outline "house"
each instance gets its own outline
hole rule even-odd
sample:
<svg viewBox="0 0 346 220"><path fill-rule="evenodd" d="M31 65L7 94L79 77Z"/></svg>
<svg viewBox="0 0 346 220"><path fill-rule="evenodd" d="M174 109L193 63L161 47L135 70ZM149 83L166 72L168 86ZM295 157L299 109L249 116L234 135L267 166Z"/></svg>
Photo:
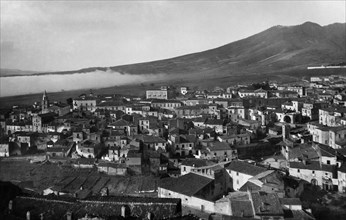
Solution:
<svg viewBox="0 0 346 220"><path fill-rule="evenodd" d="M120 157L119 147L115 146L112 146L108 148L107 154L103 155L102 158L103 160L110 161L118 161Z"/></svg>
<svg viewBox="0 0 346 220"><path fill-rule="evenodd" d="M246 191L250 190L252 192L260 191L268 193L276 193L282 199L285 195L285 184L283 179L283 175L281 172L273 170L267 170L263 172L262 172L251 178L238 190L242 191Z"/></svg>
<svg viewBox="0 0 346 220"><path fill-rule="evenodd" d="M138 139L143 142L144 146L145 146L149 149L153 149L157 151L159 149L166 151L166 148L167 142L163 139L159 137L153 136L143 135L139 135Z"/></svg>
<svg viewBox="0 0 346 220"><path fill-rule="evenodd" d="M89 140L84 140L83 142L79 143L77 143L76 148L76 150L77 154L83 157L88 158L94 158L98 155L101 150L102 149L100 144L97 144Z"/></svg>
<svg viewBox="0 0 346 220"><path fill-rule="evenodd" d="M73 109L76 110L87 111L94 112L96 109L97 105L97 101L96 97L92 96L85 96L81 97L73 99Z"/></svg>
<svg viewBox="0 0 346 220"><path fill-rule="evenodd" d="M180 87L180 92L182 95L186 95L188 92L188 87L182 86L184 87Z"/></svg>
<svg viewBox="0 0 346 220"><path fill-rule="evenodd" d="M226 216L230 216L230 219L234 218L235 219L254 219L254 211L252 206L252 202L250 199L250 193L248 192L232 192L220 199L215 202L215 213Z"/></svg>
<svg viewBox="0 0 346 220"><path fill-rule="evenodd" d="M178 118L191 118L200 117L204 114L208 114L209 113L209 109L208 105L196 105L194 106L182 106L178 108L175 109L175 112Z"/></svg>
<svg viewBox="0 0 346 220"><path fill-rule="evenodd" d="M342 193L345 193L346 191L346 163L343 163L338 169L337 173L338 181L338 191Z"/></svg>
<svg viewBox="0 0 346 220"><path fill-rule="evenodd" d="M338 185L338 181L336 177L337 173L335 165L329 165L323 164L318 161L305 161L301 162L290 162L288 163L289 173L290 175L307 181L313 184L313 185L317 185L321 187L326 190L332 190Z"/></svg>
<svg viewBox="0 0 346 220"><path fill-rule="evenodd" d="M151 103L151 107L156 108L160 108L173 110L177 108L182 106L182 103L180 101L176 100L157 99L153 99Z"/></svg>
<svg viewBox="0 0 346 220"><path fill-rule="evenodd" d="M254 132L259 128L261 127L261 122L259 121L253 120L243 119L239 119L238 123L240 124L238 125L241 125L245 127L249 130L253 132Z"/></svg>
<svg viewBox="0 0 346 220"><path fill-rule="evenodd" d="M147 90L146 93L146 99L168 99L169 97L169 93L167 89L154 89L150 90Z"/></svg>
<svg viewBox="0 0 346 220"><path fill-rule="evenodd" d="M99 173L105 173L109 175L119 175L123 176L126 175L127 171L127 169L126 164L122 163L103 162L96 164Z"/></svg>
<svg viewBox="0 0 346 220"><path fill-rule="evenodd" d="M20 144L24 143L28 144L28 147L31 147L33 145L34 141L34 135L33 133L25 132L15 132L14 134L13 132L13 136L16 138L16 142Z"/></svg>
<svg viewBox="0 0 346 220"><path fill-rule="evenodd" d="M311 120L318 120L319 118L319 109L323 108L327 108L328 104L327 102L304 102L303 105L302 112L302 116L308 117Z"/></svg>
<svg viewBox="0 0 346 220"><path fill-rule="evenodd" d="M231 161L227 166L226 164L225 168L232 179L233 185L233 189L236 190L240 190L241 187L251 178L257 175L266 171L267 169L257 166L256 166L244 161L234 160L235 161Z"/></svg>
<svg viewBox="0 0 346 220"><path fill-rule="evenodd" d="M51 112L50 113L40 114L35 114L32 118L33 131L36 132L43 133L47 133L48 131L48 127L49 123L53 122L55 118L55 113Z"/></svg>
<svg viewBox="0 0 346 220"><path fill-rule="evenodd" d="M55 146L47 148L46 153L46 154L48 157L49 158L62 158L67 157L69 149L70 148L54 147Z"/></svg>
<svg viewBox="0 0 346 220"><path fill-rule="evenodd" d="M109 124L108 127L109 127L116 130L124 130L128 127L130 123L127 121L123 119L120 119L114 122Z"/></svg>
<svg viewBox="0 0 346 220"><path fill-rule="evenodd" d="M229 135L219 136L217 137L220 142L224 142L229 144L232 145L245 145L250 144L250 134L246 133L244 134L239 134Z"/></svg>
<svg viewBox="0 0 346 220"><path fill-rule="evenodd" d="M329 129L329 146L335 149L339 149L344 148L346 147L346 126L340 126L338 127L334 127Z"/></svg>
<svg viewBox="0 0 346 220"><path fill-rule="evenodd" d="M260 191L258 192L254 192L250 194L250 198L252 201L252 207L254 211L255 215L253 216L257 219L273 219L284 220L284 212L281 205L279 198L276 193L268 193Z"/></svg>
<svg viewBox="0 0 346 220"><path fill-rule="evenodd" d="M240 118L241 119L245 119L246 115L246 109L242 106L230 106L225 110L227 110L228 116L231 120L232 121L234 122L238 122Z"/></svg>
<svg viewBox="0 0 346 220"><path fill-rule="evenodd" d="M206 127L213 128L216 133L224 134L222 133L224 133L224 129L225 121L222 119L207 119L207 120L204 124Z"/></svg>
<svg viewBox="0 0 346 220"><path fill-rule="evenodd" d="M193 158L188 158L186 159L185 159L181 162L180 167L181 175L185 175L191 172L193 169L212 165L216 164L213 162L208 160Z"/></svg>
<svg viewBox="0 0 346 220"><path fill-rule="evenodd" d="M10 150L8 141L2 140L1 139L0 146L0 157L9 157L10 155Z"/></svg>
<svg viewBox="0 0 346 220"><path fill-rule="evenodd" d="M242 89L238 91L238 96L239 94L240 98L248 97L250 96L263 98L267 99L268 97L268 91L262 89L252 90Z"/></svg>
<svg viewBox="0 0 346 220"><path fill-rule="evenodd" d="M63 116L69 113L70 111L70 105L63 103L56 103L54 104L49 107L48 108L48 112L53 112L57 115L59 116Z"/></svg>
<svg viewBox="0 0 346 220"><path fill-rule="evenodd" d="M215 159L219 161L228 161L234 159L238 157L237 151L236 149L231 147L230 144L223 142L213 141L208 143L204 151L202 151L201 159L202 158L211 159Z"/></svg>
<svg viewBox="0 0 346 220"><path fill-rule="evenodd" d="M141 166L142 164L142 153L141 153L136 150L129 150L127 154L126 162L125 162L127 166L131 167L134 166Z"/></svg>
<svg viewBox="0 0 346 220"><path fill-rule="evenodd" d="M172 135L171 138L173 139L174 149L175 154L182 156L191 155L193 154L193 151L195 147L195 143L196 141L193 135L183 135L175 136L177 135Z"/></svg>
<svg viewBox="0 0 346 220"><path fill-rule="evenodd" d="M177 178L165 178L160 181L158 188L158 198L177 198L181 199L182 205L191 208L199 210L203 212L211 213L215 212L215 207L214 202L220 198L228 190L222 188L222 184L219 184L217 181L210 178L193 173L188 174L184 175Z"/></svg>
<svg viewBox="0 0 346 220"><path fill-rule="evenodd" d="M344 117L346 114L346 108L344 107L328 107L330 108L325 108L319 109L319 123L326 126L333 127L340 126L340 118Z"/></svg>
<svg viewBox="0 0 346 220"><path fill-rule="evenodd" d="M95 158L79 158L74 161L73 162L72 166L76 168L85 169L89 169L94 168L96 160ZM76 177L72 177L70 178L74 178Z"/></svg>

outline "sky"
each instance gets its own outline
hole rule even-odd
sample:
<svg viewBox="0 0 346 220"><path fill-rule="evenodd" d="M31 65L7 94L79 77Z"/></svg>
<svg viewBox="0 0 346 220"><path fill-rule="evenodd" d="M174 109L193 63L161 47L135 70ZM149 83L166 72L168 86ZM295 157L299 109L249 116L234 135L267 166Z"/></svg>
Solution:
<svg viewBox="0 0 346 220"><path fill-rule="evenodd" d="M346 0L332 1L308 1L304 0L296 1L168 1L37 1L30 0L22 1L1 1L0 13L1 31L1 53L0 68L40 71L53 71L74 70L82 68L99 66L106 67L163 59L214 48L248 37L276 25L297 25L309 21L324 25L346 21Z"/></svg>

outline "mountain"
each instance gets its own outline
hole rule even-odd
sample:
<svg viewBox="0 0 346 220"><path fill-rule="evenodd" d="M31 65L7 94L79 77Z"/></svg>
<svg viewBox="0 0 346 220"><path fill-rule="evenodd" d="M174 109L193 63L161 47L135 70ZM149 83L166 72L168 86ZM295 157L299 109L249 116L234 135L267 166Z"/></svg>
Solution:
<svg viewBox="0 0 346 220"><path fill-rule="evenodd" d="M35 73L37 73L37 71L23 70L13 69L9 69L1 68L0 71L0 77L15 76L31 75Z"/></svg>
<svg viewBox="0 0 346 220"><path fill-rule="evenodd" d="M188 73L209 71L214 74L235 73L263 73L278 72L297 69L304 69L308 66L342 62L346 60L346 23L337 23L325 26L321 26L311 22L307 22L301 25L285 27L286 26L276 26L252 36L214 49L170 59L138 64L111 67L111 69L124 73L136 74L155 73Z"/></svg>
<svg viewBox="0 0 346 220"><path fill-rule="evenodd" d="M175 77L180 79L185 79L190 77L191 80L200 79L225 79L230 77L242 79L246 76L259 77L264 75L267 77L277 77L284 74L289 75L294 74L299 75L305 71L305 73L308 66L318 66L344 62L346 61L346 23L336 23L325 26L321 26L315 23L307 22L300 25L292 26L274 26L264 31L244 39L213 49L168 59L150 62L118 66L108 67L93 67L75 71L53 72L47 74L64 74L92 72L97 70L102 71L112 70L125 74L167 74L170 80Z"/></svg>

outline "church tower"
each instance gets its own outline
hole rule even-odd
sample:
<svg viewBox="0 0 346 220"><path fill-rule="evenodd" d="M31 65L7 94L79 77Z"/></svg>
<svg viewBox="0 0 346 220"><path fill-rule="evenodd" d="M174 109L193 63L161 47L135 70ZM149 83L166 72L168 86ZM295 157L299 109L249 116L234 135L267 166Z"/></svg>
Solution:
<svg viewBox="0 0 346 220"><path fill-rule="evenodd" d="M42 105L41 103L42 110L43 115L44 113L48 113L49 102L48 97L46 91L45 91L42 98Z"/></svg>

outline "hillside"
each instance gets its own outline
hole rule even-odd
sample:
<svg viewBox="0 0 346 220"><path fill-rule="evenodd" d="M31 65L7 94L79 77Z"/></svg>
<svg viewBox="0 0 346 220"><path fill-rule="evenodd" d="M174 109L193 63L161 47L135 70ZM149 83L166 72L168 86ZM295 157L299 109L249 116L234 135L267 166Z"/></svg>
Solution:
<svg viewBox="0 0 346 220"><path fill-rule="evenodd" d="M150 62L118 66L108 67L94 67L71 71L44 73L37 74L61 74L84 73L98 70L105 71L110 69L125 74L157 74L161 73L170 74L192 74L196 73L204 75L222 76L222 77L240 74L241 75L248 74L248 75L268 73L289 73L296 70L304 70L308 66L345 62L346 58L346 23L336 23L325 26L321 26L315 23L307 22L300 25L292 26L275 26L264 31L244 39L213 49L201 52L168 59Z"/></svg>
<svg viewBox="0 0 346 220"><path fill-rule="evenodd" d="M230 74L239 72L246 73L257 73L282 72L295 69L305 69L310 65L317 65L341 62L346 60L346 24L341 24L337 23L323 27L314 23L308 22L301 25L287 27L281 26L276 26L260 33L239 41L234 42L214 49L171 59L139 64L114 67L112 69L120 72L133 74L154 73L189 73L210 71L215 74L222 74L226 73Z"/></svg>

